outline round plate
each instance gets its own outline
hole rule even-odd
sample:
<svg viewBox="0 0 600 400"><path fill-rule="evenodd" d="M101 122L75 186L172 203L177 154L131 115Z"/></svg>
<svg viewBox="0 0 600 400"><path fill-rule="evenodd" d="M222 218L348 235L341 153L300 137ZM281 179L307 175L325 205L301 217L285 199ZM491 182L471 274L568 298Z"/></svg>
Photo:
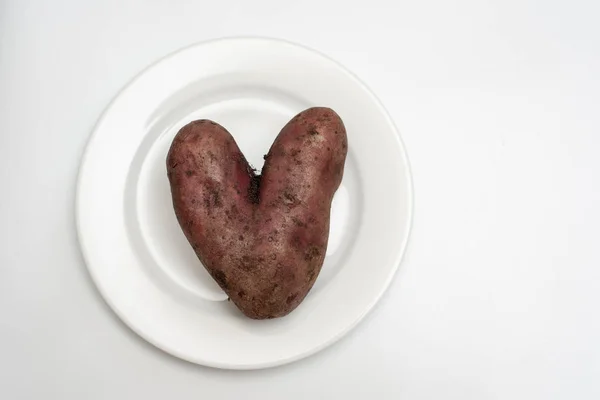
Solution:
<svg viewBox="0 0 600 400"><path fill-rule="evenodd" d="M311 50L280 40L240 38L219 40L195 45L166 57L144 71L114 99L96 126L82 160L77 191L77 222L80 242L90 273L104 298L119 317L143 338L167 352L191 362L220 368L249 369L279 365L310 355L336 341L360 321L382 295L398 267L407 242L412 212L411 180L406 155L393 122L375 96L357 78L335 62ZM260 167L265 153L283 125L297 113L312 106L330 106L342 117L347 129L349 148L344 177L332 205L330 240L325 263L313 289L297 309L282 319L255 321L243 316L204 270L177 224L171 201L165 163L167 150L176 132L189 121L205 117L219 122L231 132L252 165Z"/></svg>

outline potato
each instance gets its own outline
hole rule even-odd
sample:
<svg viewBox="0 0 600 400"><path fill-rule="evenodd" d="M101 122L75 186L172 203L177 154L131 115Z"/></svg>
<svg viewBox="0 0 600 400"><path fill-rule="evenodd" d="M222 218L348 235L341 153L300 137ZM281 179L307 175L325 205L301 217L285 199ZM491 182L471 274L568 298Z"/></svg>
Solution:
<svg viewBox="0 0 600 400"><path fill-rule="evenodd" d="M305 110L296 116L282 129L266 155L262 175L256 175L228 131L217 123L207 120L197 120L183 127L174 138L167 157L167 168L175 213L182 230L204 266L237 307L247 316L256 320L285 316L301 303L317 279L325 257L329 232L330 209L333 195L341 183L347 151L347 139L344 124L338 115L329 108L316 107Z"/></svg>

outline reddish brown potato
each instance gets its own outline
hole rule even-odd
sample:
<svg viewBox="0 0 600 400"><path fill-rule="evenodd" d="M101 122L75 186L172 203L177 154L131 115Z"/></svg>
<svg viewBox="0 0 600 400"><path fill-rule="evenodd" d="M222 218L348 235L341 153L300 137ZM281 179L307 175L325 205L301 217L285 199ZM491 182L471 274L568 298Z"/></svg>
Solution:
<svg viewBox="0 0 600 400"><path fill-rule="evenodd" d="M239 309L248 317L258 319L281 317L295 309L305 297L317 278L325 257L328 239L331 201L342 179L347 149L347 140L345 128L339 116L330 108L310 108L297 115L282 129L266 155L262 175L255 175L233 138L225 128L209 120L194 121L182 128L174 139L167 157L167 168L176 216L188 240L206 269Z"/></svg>

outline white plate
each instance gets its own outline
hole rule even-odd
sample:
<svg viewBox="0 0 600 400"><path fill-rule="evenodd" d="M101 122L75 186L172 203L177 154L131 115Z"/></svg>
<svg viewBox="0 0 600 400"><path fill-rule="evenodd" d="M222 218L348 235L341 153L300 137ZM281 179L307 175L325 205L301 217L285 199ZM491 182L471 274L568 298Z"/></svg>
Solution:
<svg viewBox="0 0 600 400"><path fill-rule="evenodd" d="M412 212L412 191L407 157L392 121L375 96L358 79L334 61L305 48L279 40L242 38L219 40L195 45L166 57L143 72L115 98L97 124L83 158L78 182L77 217L80 243L91 275L103 296L120 318L143 338L167 352L192 362L220 368L247 369L275 366L308 356L336 341L360 321L385 291L399 264L407 242ZM196 258L175 220L165 166L166 151L179 127L196 118L210 118L224 125L231 132L253 166L261 167L263 155L283 125L299 111L312 106L329 106L338 112L346 124L349 146L344 179L333 201L329 248L323 269L312 291L296 310L282 319L255 321L244 317L227 299Z"/></svg>

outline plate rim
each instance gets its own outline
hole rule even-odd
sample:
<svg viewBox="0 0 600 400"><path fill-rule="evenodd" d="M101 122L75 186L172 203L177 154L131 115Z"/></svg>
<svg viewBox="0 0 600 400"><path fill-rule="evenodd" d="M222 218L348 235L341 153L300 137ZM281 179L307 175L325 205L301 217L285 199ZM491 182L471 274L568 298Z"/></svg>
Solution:
<svg viewBox="0 0 600 400"><path fill-rule="evenodd" d="M410 241L414 217L414 185L410 160L399 129L387 109L379 98L362 79L345 66L325 53L308 46L282 38L263 36L242 35L244 36L226 36L195 42L179 48L156 59L137 72L120 88L103 109L90 131L80 158L77 172L75 190L75 217L76 235L86 269L102 299L127 328L162 352L194 364L220 369L249 370L270 368L291 363L315 354L337 342L355 328L373 309L387 291L403 261ZM90 253L84 243L82 222L81 222L84 206L81 199L81 190L84 168L88 161L93 143L99 133L99 128L118 99L150 70L164 61L192 49L221 42L239 42L241 41L269 42L276 44L283 44L316 54L334 65L341 71L349 75L372 100L383 113L387 121L393 129L405 169L407 203L406 208L407 212L404 238L398 242L398 254L393 262L393 266L377 294L363 309L353 322L328 339L308 350L292 356L255 364L240 364L222 363L198 359L172 348L168 349L129 321L113 303L103 287L97 283L99 278L90 266Z"/></svg>

